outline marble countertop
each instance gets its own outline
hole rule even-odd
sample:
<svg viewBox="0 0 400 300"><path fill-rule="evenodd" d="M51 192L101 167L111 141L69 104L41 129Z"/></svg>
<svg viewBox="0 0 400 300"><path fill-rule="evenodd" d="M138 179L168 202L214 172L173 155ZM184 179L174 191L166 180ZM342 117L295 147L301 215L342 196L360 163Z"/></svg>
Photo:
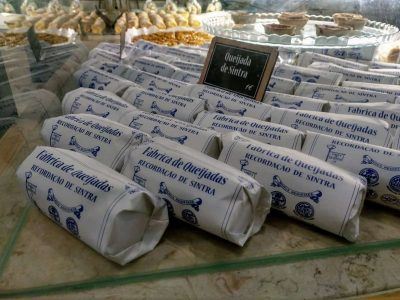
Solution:
<svg viewBox="0 0 400 300"><path fill-rule="evenodd" d="M21 297L42 297L46 299L92 298L96 299L131 298L170 299L220 299L236 297L242 299L253 298L313 299L347 297L400 288L400 212L367 203L361 217L361 232L359 241L355 244L275 212L269 215L260 233L251 238L246 247L241 248L219 238L178 221L172 222L161 242L154 251L123 267L110 262L59 227L26 201L24 192L17 183L15 175L16 168L35 146L42 143L39 133L42 120L20 120L18 124L10 128L0 141L0 264L0 298Z"/></svg>

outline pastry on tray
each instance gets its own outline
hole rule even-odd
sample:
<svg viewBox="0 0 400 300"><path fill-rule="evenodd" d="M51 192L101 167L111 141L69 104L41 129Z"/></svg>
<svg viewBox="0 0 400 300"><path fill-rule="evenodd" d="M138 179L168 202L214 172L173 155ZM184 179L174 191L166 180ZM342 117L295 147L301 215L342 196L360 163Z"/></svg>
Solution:
<svg viewBox="0 0 400 300"><path fill-rule="evenodd" d="M276 24L266 24L264 25L265 33L268 34L289 35L291 35L295 34L296 27L294 25Z"/></svg>
<svg viewBox="0 0 400 300"><path fill-rule="evenodd" d="M248 24L255 23L256 21L256 16L257 15L246 12L240 11L236 11L238 12L232 12L231 15L232 18L236 25L237 24Z"/></svg>
<svg viewBox="0 0 400 300"><path fill-rule="evenodd" d="M362 30L365 24L367 23L368 19L359 14L345 13L335 13L333 16L334 21L337 25L341 26L350 27L354 29L355 30Z"/></svg>
<svg viewBox="0 0 400 300"><path fill-rule="evenodd" d="M318 36L341 36L348 35L351 31L352 33L352 28L343 26L332 25L320 24L322 25L317 24L315 25L316 29L316 32Z"/></svg>
<svg viewBox="0 0 400 300"><path fill-rule="evenodd" d="M305 26L309 19L309 18L305 13L301 12L282 12L277 18L280 24L287 25L295 26L297 32L298 32Z"/></svg>

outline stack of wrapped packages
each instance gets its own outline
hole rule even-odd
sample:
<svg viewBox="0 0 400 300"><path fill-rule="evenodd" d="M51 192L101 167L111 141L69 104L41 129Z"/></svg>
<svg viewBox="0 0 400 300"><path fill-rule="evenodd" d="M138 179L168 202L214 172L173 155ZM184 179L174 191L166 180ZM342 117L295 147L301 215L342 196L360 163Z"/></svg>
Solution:
<svg viewBox="0 0 400 300"><path fill-rule="evenodd" d="M396 209L400 208L400 160L399 141L400 107L398 103L400 67L371 61L356 61L319 53L305 52L296 57L297 64L277 63L262 103L231 92L197 83L207 54L207 47L166 47L143 40L126 46L121 59L118 44L102 43L89 52L89 58L73 76L74 89L62 98L62 116L46 119L41 133L47 146L38 146L19 168L18 175L31 201L51 219L104 256L120 264L125 264L154 248L160 240L171 218L176 218L240 246L244 245L262 227L271 208L352 242L359 238L359 218L365 199Z"/></svg>

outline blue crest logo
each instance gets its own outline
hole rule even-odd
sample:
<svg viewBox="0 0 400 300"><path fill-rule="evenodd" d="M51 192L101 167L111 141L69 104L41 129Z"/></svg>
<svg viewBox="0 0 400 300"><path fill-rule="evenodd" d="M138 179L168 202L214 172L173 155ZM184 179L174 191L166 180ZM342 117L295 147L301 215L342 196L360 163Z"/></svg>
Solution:
<svg viewBox="0 0 400 300"><path fill-rule="evenodd" d="M216 112L219 113L224 114L224 112L228 112L232 114L237 114L243 117L247 110L246 108L236 109L232 109L227 107L222 101L218 100L218 101L215 107L216 107Z"/></svg>
<svg viewBox="0 0 400 300"><path fill-rule="evenodd" d="M48 212L51 219L55 221L55 222L60 224L60 216L57 210L54 206L50 205L48 208Z"/></svg>
<svg viewBox="0 0 400 300"><path fill-rule="evenodd" d="M330 162L331 162L335 163L339 161L343 161L345 157L345 153L341 153L341 152L334 151L335 148L336 150L336 146L332 144L328 145L327 144L328 152L325 161Z"/></svg>
<svg viewBox="0 0 400 300"><path fill-rule="evenodd" d="M396 194L400 194L400 175L396 175L391 178L389 182L388 189L392 192Z"/></svg>
<svg viewBox="0 0 400 300"><path fill-rule="evenodd" d="M137 165L133 167L133 175L132 180L137 183L143 187L147 186L146 185L146 179L142 177L137 173L139 173L141 169L140 166Z"/></svg>
<svg viewBox="0 0 400 300"><path fill-rule="evenodd" d="M318 190L310 192L305 192L297 191L291 188L284 183L283 182L278 175L274 175L273 177L273 181L271 184L272 187L276 187L281 188L288 193L294 196L298 197L309 198L316 203L319 203L319 201L323 194L320 190Z"/></svg>
<svg viewBox="0 0 400 300"><path fill-rule="evenodd" d="M151 134L160 136L177 142L183 145L187 139L188 138L186 135L175 137L167 135L166 134L162 132L161 128L159 126L155 126L151 132Z"/></svg>
<svg viewBox="0 0 400 300"><path fill-rule="evenodd" d="M306 220L313 220L314 218L314 210L313 206L309 203L305 202L300 202L295 205L294 213L298 216L303 218Z"/></svg>
<svg viewBox="0 0 400 300"><path fill-rule="evenodd" d="M83 153L93 158L97 157L98 154L101 149L100 146L96 146L91 148L87 148L80 145L77 140L75 136L72 136L70 140L69 145L74 147L74 149L69 149L73 151L79 150L78 151L78 152Z"/></svg>
<svg viewBox="0 0 400 300"><path fill-rule="evenodd" d="M143 124L136 121L140 119L140 117L136 116L137 117L133 117L131 123L130 121L129 127L131 127L139 130L140 128Z"/></svg>
<svg viewBox="0 0 400 300"><path fill-rule="evenodd" d="M184 209L182 212L182 218L189 223L193 225L198 225L198 221L196 216L192 211L188 209Z"/></svg>
<svg viewBox="0 0 400 300"><path fill-rule="evenodd" d="M99 112L94 111L92 105L88 105L87 110L86 108L86 112L91 114L105 118L109 116L110 112L99 113Z"/></svg>
<svg viewBox="0 0 400 300"><path fill-rule="evenodd" d="M257 174L257 173L251 170L244 168L249 165L249 163L247 159L244 159L240 160L240 162L241 167L240 170L241 171L250 176L254 179Z"/></svg>
<svg viewBox="0 0 400 300"><path fill-rule="evenodd" d="M67 206L61 203L56 197L52 188L49 188L48 191L47 200L50 202L52 202L63 211L67 213L73 213L79 220L81 217L81 213L82 213L84 209L83 205L79 205L72 207Z"/></svg>
<svg viewBox="0 0 400 300"><path fill-rule="evenodd" d="M36 194L37 185L34 184L29 181L29 180L32 176L32 172L31 171L27 171L26 173L25 171L25 187L28 199L29 199L33 202L35 202L35 200L33 198L34 194L35 196Z"/></svg>
<svg viewBox="0 0 400 300"><path fill-rule="evenodd" d="M175 117L175 115L177 112L177 108L174 108L170 110L165 110L159 107L156 101L153 101L150 108L151 108L153 114L154 113L158 113L169 116Z"/></svg>
<svg viewBox="0 0 400 300"><path fill-rule="evenodd" d="M303 103L303 101L296 101L290 102L281 100L277 97L275 96L273 96L271 101L271 105L275 106L276 107L280 107L280 104L282 104L286 106L289 106L289 109L296 109L300 108Z"/></svg>
<svg viewBox="0 0 400 300"><path fill-rule="evenodd" d="M284 195L281 192L277 191L273 191L271 192L272 200L272 207L276 209L282 209L286 208L286 199Z"/></svg>
<svg viewBox="0 0 400 300"><path fill-rule="evenodd" d="M69 232L70 231L73 235L78 236L79 236L79 231L77 223L73 218L69 217L66 220L66 226Z"/></svg>
<svg viewBox="0 0 400 300"><path fill-rule="evenodd" d="M367 181L368 186L374 186L378 184L379 180L379 174L375 169L369 168L363 168L359 173L360 176L364 177Z"/></svg>
<svg viewBox="0 0 400 300"><path fill-rule="evenodd" d="M202 203L202 199L200 198L188 199L184 199L177 197L169 191L165 183L161 181L159 189L159 194L164 195L165 195L171 199L171 200L180 204L181 205L186 206L186 205L190 206L196 210L197 211L199 211L199 209Z"/></svg>
<svg viewBox="0 0 400 300"><path fill-rule="evenodd" d="M56 124L52 126L52 130L50 136L49 144L52 148L53 147L59 142L62 135L55 131L58 129L58 124L57 126Z"/></svg>
<svg viewBox="0 0 400 300"><path fill-rule="evenodd" d="M172 92L173 88L162 88L158 87L155 81L153 80L151 80L149 84L149 90L152 91L157 90L162 92L165 93L170 94L168 93Z"/></svg>

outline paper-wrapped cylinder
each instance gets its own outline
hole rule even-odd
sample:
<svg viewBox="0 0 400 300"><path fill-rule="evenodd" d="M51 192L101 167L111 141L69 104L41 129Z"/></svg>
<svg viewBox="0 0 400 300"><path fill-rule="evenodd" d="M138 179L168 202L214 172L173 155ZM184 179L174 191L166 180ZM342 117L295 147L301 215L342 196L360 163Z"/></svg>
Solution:
<svg viewBox="0 0 400 300"><path fill-rule="evenodd" d="M18 168L17 175L28 197L40 210L57 224L107 258L119 264L123 265L152 250L160 240L168 224L168 217L165 203L153 194L132 181L100 163L79 153L63 149L39 146L33 151Z"/></svg>

